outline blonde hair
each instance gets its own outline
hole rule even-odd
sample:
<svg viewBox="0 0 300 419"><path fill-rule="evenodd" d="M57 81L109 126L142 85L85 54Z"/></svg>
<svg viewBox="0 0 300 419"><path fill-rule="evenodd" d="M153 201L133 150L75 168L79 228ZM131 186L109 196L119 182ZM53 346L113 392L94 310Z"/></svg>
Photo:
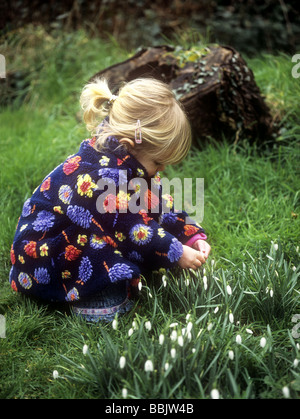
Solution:
<svg viewBox="0 0 300 419"><path fill-rule="evenodd" d="M134 150L148 153L161 164L174 164L180 162L187 154L191 145L191 129L184 111L176 100L172 91L166 84L157 80L148 78L141 78L128 82L121 88L117 97L113 96L105 79L98 78L86 85L83 89L80 100L83 111L83 118L88 129L95 134L95 130L103 118L108 115L109 121L104 130L98 134L95 146L99 151L104 147L105 140L110 136L114 136L119 139L124 138L134 139L137 120L140 120L142 135L142 144L135 144Z"/></svg>

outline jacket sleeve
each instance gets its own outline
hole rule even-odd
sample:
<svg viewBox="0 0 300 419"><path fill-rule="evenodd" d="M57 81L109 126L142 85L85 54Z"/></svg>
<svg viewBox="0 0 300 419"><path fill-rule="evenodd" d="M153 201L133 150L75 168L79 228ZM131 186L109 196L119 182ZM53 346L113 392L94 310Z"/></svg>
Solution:
<svg viewBox="0 0 300 419"><path fill-rule="evenodd" d="M182 255L183 251L182 243L177 238L162 227L151 217L143 210L136 214L118 214L118 220L115 226L115 236L118 243L118 247L124 256L133 262L140 264L149 269L154 270L162 268L172 268L176 266L178 261Z"/></svg>

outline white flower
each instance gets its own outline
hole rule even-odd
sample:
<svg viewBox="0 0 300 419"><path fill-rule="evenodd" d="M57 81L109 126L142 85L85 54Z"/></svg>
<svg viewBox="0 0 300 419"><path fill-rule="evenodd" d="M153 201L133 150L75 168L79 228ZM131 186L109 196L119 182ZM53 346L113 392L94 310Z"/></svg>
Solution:
<svg viewBox="0 0 300 419"><path fill-rule="evenodd" d="M211 266L214 266L215 264L215 260L213 258L211 261Z"/></svg>
<svg viewBox="0 0 300 419"><path fill-rule="evenodd" d="M125 356L121 356L119 361L119 365L122 370L124 368L126 364L126 360Z"/></svg>
<svg viewBox="0 0 300 419"><path fill-rule="evenodd" d="M190 333L193 327L193 323L191 322L190 321L187 325L186 331L188 332L186 333Z"/></svg>
<svg viewBox="0 0 300 419"><path fill-rule="evenodd" d="M171 323L169 327L172 328L178 326L178 324L176 321L175 323Z"/></svg>
<svg viewBox="0 0 300 419"><path fill-rule="evenodd" d="M297 270L296 266L293 266L292 269L294 272Z"/></svg>
<svg viewBox="0 0 300 419"><path fill-rule="evenodd" d="M152 322L149 321L145 322L145 326L146 330L150 331L152 327L151 323Z"/></svg>
<svg viewBox="0 0 300 419"><path fill-rule="evenodd" d="M145 364L144 368L146 372L153 372L154 368L153 363L151 360L147 360L145 363Z"/></svg>
<svg viewBox="0 0 300 419"><path fill-rule="evenodd" d="M169 368L169 364L167 361L164 366L165 371L167 371Z"/></svg>
<svg viewBox="0 0 300 419"><path fill-rule="evenodd" d="M299 360L297 359L296 358L293 362L293 367L296 368L297 368L299 364Z"/></svg>
<svg viewBox="0 0 300 419"><path fill-rule="evenodd" d="M126 399L128 394L128 392L126 388L123 388L122 391L122 397Z"/></svg>
<svg viewBox="0 0 300 419"><path fill-rule="evenodd" d="M140 292L142 289L142 282L141 280L138 284L138 288Z"/></svg>
<svg viewBox="0 0 300 419"><path fill-rule="evenodd" d="M227 285L226 290L228 295L232 295L232 290L230 286L231 285Z"/></svg>
<svg viewBox="0 0 300 419"><path fill-rule="evenodd" d="M211 398L214 399L219 399L220 397L219 391L217 389L213 389L211 392Z"/></svg>
<svg viewBox="0 0 300 419"><path fill-rule="evenodd" d="M118 323L117 319L114 319L112 323L112 327L115 331L116 329L117 331Z"/></svg>
<svg viewBox="0 0 300 419"><path fill-rule="evenodd" d="M282 389L282 391L284 398L290 398L290 392L288 387L286 386L285 385Z"/></svg>
<svg viewBox="0 0 300 419"><path fill-rule="evenodd" d="M189 278L186 278L185 283L186 287L190 286L189 285Z"/></svg>
<svg viewBox="0 0 300 419"><path fill-rule="evenodd" d="M208 286L207 282L207 278L204 274L203 279L204 288L206 291Z"/></svg>
<svg viewBox="0 0 300 419"><path fill-rule="evenodd" d="M209 323L208 327L207 325L207 330L210 331L213 327L213 323Z"/></svg>
<svg viewBox="0 0 300 419"><path fill-rule="evenodd" d="M56 379L59 377L59 374L57 370L54 370L53 373L53 378Z"/></svg>
<svg viewBox="0 0 300 419"><path fill-rule="evenodd" d="M260 340L260 345L263 349L264 348L267 342L265 337L262 337Z"/></svg>
<svg viewBox="0 0 300 419"><path fill-rule="evenodd" d="M196 348L193 348L192 351L192 353L195 353L196 352Z"/></svg>
<svg viewBox="0 0 300 419"><path fill-rule="evenodd" d="M138 329L138 325L136 321L134 319L132 323L132 327L135 331L136 330Z"/></svg>
<svg viewBox="0 0 300 419"><path fill-rule="evenodd" d="M229 359L232 360L234 359L234 353L231 349L228 353Z"/></svg>
<svg viewBox="0 0 300 419"><path fill-rule="evenodd" d="M172 358L174 359L176 356L176 349L174 348L172 348L170 352Z"/></svg>
<svg viewBox="0 0 300 419"><path fill-rule="evenodd" d="M191 316L191 314L187 314L186 317L186 321L190 321L189 320Z"/></svg>
<svg viewBox="0 0 300 419"><path fill-rule="evenodd" d="M167 279L166 281L167 278L164 274L162 277L163 286L166 287L167 285Z"/></svg>
<svg viewBox="0 0 300 419"><path fill-rule="evenodd" d="M214 311L214 315L215 313L216 315L219 310L219 307L216 307Z"/></svg>
<svg viewBox="0 0 300 419"><path fill-rule="evenodd" d="M175 330L173 330L170 337L172 341L176 341L177 339L177 331Z"/></svg>
<svg viewBox="0 0 300 419"><path fill-rule="evenodd" d="M253 331L250 329L246 329L246 332L249 334L253 335Z"/></svg>
<svg viewBox="0 0 300 419"><path fill-rule="evenodd" d="M278 245L276 242L273 246L275 251L279 250L278 249Z"/></svg>
<svg viewBox="0 0 300 419"><path fill-rule="evenodd" d="M179 346L183 347L184 343L183 338L183 336L178 336L178 340L177 341Z"/></svg>
<svg viewBox="0 0 300 419"><path fill-rule="evenodd" d="M134 332L133 328L130 328L128 332L128 335L129 337L132 336L132 335Z"/></svg>
<svg viewBox="0 0 300 419"><path fill-rule="evenodd" d="M163 345L165 338L166 337L162 334L160 334L159 339L159 344L162 345Z"/></svg>
<svg viewBox="0 0 300 419"><path fill-rule="evenodd" d="M88 345L84 344L83 348L82 352L83 350L83 355L86 355L88 351Z"/></svg>
<svg viewBox="0 0 300 419"><path fill-rule="evenodd" d="M233 323L234 321L234 317L232 313L229 314L229 319L230 323Z"/></svg>
<svg viewBox="0 0 300 419"><path fill-rule="evenodd" d="M237 344L241 344L242 342L241 334L240 336L239 333L236 337L236 342Z"/></svg>
<svg viewBox="0 0 300 419"><path fill-rule="evenodd" d="M274 293L272 289L270 291L270 297L273 298Z"/></svg>

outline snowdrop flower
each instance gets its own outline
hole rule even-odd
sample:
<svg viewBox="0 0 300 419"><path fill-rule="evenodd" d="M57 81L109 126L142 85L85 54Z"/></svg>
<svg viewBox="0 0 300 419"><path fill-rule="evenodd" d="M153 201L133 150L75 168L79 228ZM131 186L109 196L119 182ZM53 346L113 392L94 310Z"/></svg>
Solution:
<svg viewBox="0 0 300 419"><path fill-rule="evenodd" d="M210 331L213 327L213 323L209 323L208 327L207 325L207 330Z"/></svg>
<svg viewBox="0 0 300 419"><path fill-rule="evenodd" d="M232 290L230 286L231 285L227 285L226 290L228 295L232 295Z"/></svg>
<svg viewBox="0 0 300 419"><path fill-rule="evenodd" d="M288 387L286 386L285 385L282 389L282 391L284 398L290 398L290 392Z"/></svg>
<svg viewBox="0 0 300 419"><path fill-rule="evenodd" d="M185 281L185 284L187 288L189 285L189 279L188 277Z"/></svg>
<svg viewBox="0 0 300 419"><path fill-rule="evenodd" d="M117 331L118 323L117 319L114 319L112 323L112 327L115 331L116 329Z"/></svg>
<svg viewBox="0 0 300 419"><path fill-rule="evenodd" d="M186 321L188 322L191 316L191 314L187 314L186 317Z"/></svg>
<svg viewBox="0 0 300 419"><path fill-rule="evenodd" d="M236 337L236 342L237 344L241 344L242 342L241 334L240 336L239 333Z"/></svg>
<svg viewBox="0 0 300 419"><path fill-rule="evenodd" d="M146 372L153 372L154 368L153 363L151 360L147 360L145 363L145 364L144 368Z"/></svg>
<svg viewBox="0 0 300 419"><path fill-rule="evenodd" d="M294 272L297 270L296 266L293 266L292 269Z"/></svg>
<svg viewBox="0 0 300 419"><path fill-rule="evenodd" d="M232 313L229 314L229 320L231 324L232 322L232 325L234 321L234 317Z"/></svg>
<svg viewBox="0 0 300 419"><path fill-rule="evenodd" d="M142 289L142 283L141 280L138 284L138 288L140 292Z"/></svg>
<svg viewBox="0 0 300 419"><path fill-rule="evenodd" d="M207 278L204 274L203 279L204 288L206 291L208 286L207 283Z"/></svg>
<svg viewBox="0 0 300 419"><path fill-rule="evenodd" d="M56 379L59 377L59 374L57 370L54 370L53 373L53 378Z"/></svg>
<svg viewBox="0 0 300 419"><path fill-rule="evenodd" d="M191 341L192 340L192 336L190 332L188 334L187 332L187 337L188 341Z"/></svg>
<svg viewBox="0 0 300 419"><path fill-rule="evenodd" d="M216 315L219 310L219 307L216 307L214 311L214 315L215 313Z"/></svg>
<svg viewBox="0 0 300 419"><path fill-rule="evenodd" d="M88 345L85 344L83 347L83 351L82 349L83 352L83 355L86 355L88 351Z"/></svg>
<svg viewBox="0 0 300 419"><path fill-rule="evenodd" d="M127 398L128 392L126 388L123 388L122 391L122 396L125 400Z"/></svg>
<svg viewBox="0 0 300 419"><path fill-rule="evenodd" d="M272 289L270 291L270 297L273 298L273 295L274 293Z"/></svg>
<svg viewBox="0 0 300 419"><path fill-rule="evenodd" d="M176 341L177 339L177 331L175 330L173 330L170 337L172 341Z"/></svg>
<svg viewBox="0 0 300 419"><path fill-rule="evenodd" d="M232 360L234 359L234 353L231 349L228 353L229 359Z"/></svg>
<svg viewBox="0 0 300 419"><path fill-rule="evenodd" d="M193 323L191 322L190 321L187 325L186 331L188 332L186 333L190 333L193 327Z"/></svg>
<svg viewBox="0 0 300 419"><path fill-rule="evenodd" d="M249 334L253 335L253 331L250 329L246 329L246 332Z"/></svg>
<svg viewBox="0 0 300 419"><path fill-rule="evenodd" d="M138 325L136 321L134 319L132 323L132 327L135 331L136 330L138 329Z"/></svg>
<svg viewBox="0 0 300 419"><path fill-rule="evenodd" d="M184 343L183 338L183 336L178 336L178 340L177 341L179 346L183 347Z"/></svg>
<svg viewBox="0 0 300 419"><path fill-rule="evenodd" d="M133 328L130 328L128 332L128 335L129 337L132 336L133 332L134 332Z"/></svg>
<svg viewBox="0 0 300 419"><path fill-rule="evenodd" d="M126 364L126 360L125 356L121 356L119 361L119 365L122 370L124 368Z"/></svg>
<svg viewBox="0 0 300 419"><path fill-rule="evenodd" d="M166 281L167 278L164 274L162 277L163 286L166 287L167 285L167 279Z"/></svg>
<svg viewBox="0 0 300 419"><path fill-rule="evenodd" d="M170 352L172 358L174 359L176 356L176 349L174 348L172 348Z"/></svg>
<svg viewBox="0 0 300 419"><path fill-rule="evenodd" d="M162 345L163 345L165 338L166 337L162 334L160 334L159 339L159 344Z"/></svg>
<svg viewBox="0 0 300 419"><path fill-rule="evenodd" d="M169 364L167 361L164 366L165 371L167 371L169 368Z"/></svg>
<svg viewBox="0 0 300 419"><path fill-rule="evenodd" d="M174 322L176 323L171 323L169 327L170 328L172 328L178 326L178 323Z"/></svg>
<svg viewBox="0 0 300 419"><path fill-rule="evenodd" d="M150 331L152 327L151 323L152 322L149 321L145 322L145 326L146 330Z"/></svg>
<svg viewBox="0 0 300 419"><path fill-rule="evenodd" d="M279 250L278 249L278 245L276 242L273 246L275 251Z"/></svg>
<svg viewBox="0 0 300 419"><path fill-rule="evenodd" d="M267 342L265 337L262 337L260 340L260 345L263 349L264 348Z"/></svg>
<svg viewBox="0 0 300 419"><path fill-rule="evenodd" d="M196 348L193 348L192 351L192 353L195 353L196 352Z"/></svg>
<svg viewBox="0 0 300 419"><path fill-rule="evenodd" d="M293 362L293 367L296 368L297 368L299 364L299 360L297 359L296 358Z"/></svg>
<svg viewBox="0 0 300 419"><path fill-rule="evenodd" d="M219 391L217 389L213 389L211 392L211 398L214 399L219 399L220 397Z"/></svg>
<svg viewBox="0 0 300 419"><path fill-rule="evenodd" d="M211 261L211 266L213 267L215 264L215 260L213 258Z"/></svg>

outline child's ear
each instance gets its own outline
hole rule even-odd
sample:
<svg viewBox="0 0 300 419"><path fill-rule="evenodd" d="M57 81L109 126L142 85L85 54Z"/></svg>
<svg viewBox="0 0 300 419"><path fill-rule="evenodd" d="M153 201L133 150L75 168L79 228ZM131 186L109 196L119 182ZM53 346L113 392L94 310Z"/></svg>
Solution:
<svg viewBox="0 0 300 419"><path fill-rule="evenodd" d="M125 146L127 150L130 150L130 148L134 148L135 144L134 141L128 138L121 138L119 141L119 143Z"/></svg>

